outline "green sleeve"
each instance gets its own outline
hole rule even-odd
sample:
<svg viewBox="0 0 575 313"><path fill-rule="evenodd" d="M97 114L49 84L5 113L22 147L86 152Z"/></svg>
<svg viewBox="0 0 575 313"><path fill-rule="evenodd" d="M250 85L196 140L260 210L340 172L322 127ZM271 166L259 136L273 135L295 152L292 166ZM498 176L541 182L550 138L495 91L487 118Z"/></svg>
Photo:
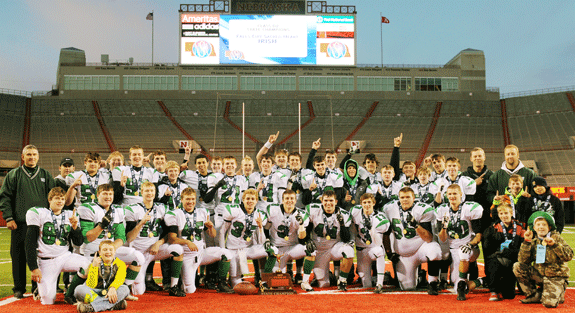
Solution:
<svg viewBox="0 0 575 313"><path fill-rule="evenodd" d="M87 232L95 228L94 222L90 221L80 220L80 224L82 232L83 240L84 238L84 243L89 243L89 241L87 239L87 235L86 237Z"/></svg>
<svg viewBox="0 0 575 313"><path fill-rule="evenodd" d="M8 222L13 220L13 212L15 188L15 182L14 184L17 169L12 171L7 175L1 188L0 189L0 211L2 211L4 220Z"/></svg>
<svg viewBox="0 0 575 313"><path fill-rule="evenodd" d="M126 242L126 238L125 229L124 225L121 223L117 224L116 223L113 227L113 235L114 239L122 239L124 243Z"/></svg>

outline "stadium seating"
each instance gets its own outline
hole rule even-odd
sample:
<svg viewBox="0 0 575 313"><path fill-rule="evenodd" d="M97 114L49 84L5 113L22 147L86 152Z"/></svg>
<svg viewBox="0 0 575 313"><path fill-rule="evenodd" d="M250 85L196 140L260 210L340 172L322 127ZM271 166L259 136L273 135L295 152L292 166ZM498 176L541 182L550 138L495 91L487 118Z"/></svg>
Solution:
<svg viewBox="0 0 575 313"><path fill-rule="evenodd" d="M2 121L0 124L0 153L7 152L18 152L23 147L21 146L23 135L23 129L25 114L26 97L4 94L0 94L0 120ZM0 155L0 159L5 159L1 153ZM6 154L7 157L10 154Z"/></svg>

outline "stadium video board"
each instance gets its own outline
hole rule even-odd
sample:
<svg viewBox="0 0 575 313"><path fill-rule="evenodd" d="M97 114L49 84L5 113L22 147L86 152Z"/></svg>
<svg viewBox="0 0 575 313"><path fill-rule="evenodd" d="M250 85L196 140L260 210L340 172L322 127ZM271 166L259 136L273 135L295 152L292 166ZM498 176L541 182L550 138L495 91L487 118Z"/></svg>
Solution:
<svg viewBox="0 0 575 313"><path fill-rule="evenodd" d="M356 65L355 38L355 17L340 15L235 15L192 13L180 13L180 65L293 65L352 66Z"/></svg>

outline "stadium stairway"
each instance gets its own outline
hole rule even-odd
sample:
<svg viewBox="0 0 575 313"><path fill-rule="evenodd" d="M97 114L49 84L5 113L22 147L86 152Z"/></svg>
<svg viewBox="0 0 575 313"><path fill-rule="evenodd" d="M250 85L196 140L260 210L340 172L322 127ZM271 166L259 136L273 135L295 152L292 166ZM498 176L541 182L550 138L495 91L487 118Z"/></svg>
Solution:
<svg viewBox="0 0 575 313"><path fill-rule="evenodd" d="M439 117L441 112L442 102L437 102L432 122L431 123L426 137L417 157L416 166L419 167L423 161L427 152L428 149L431 142L432 137L438 122Z"/></svg>
<svg viewBox="0 0 575 313"><path fill-rule="evenodd" d="M31 105L32 101L31 98L26 98L26 106L25 110L24 127L22 143L22 148L30 144L31 123Z"/></svg>
<svg viewBox="0 0 575 313"><path fill-rule="evenodd" d="M365 116L362 120L357 126L345 139L345 141L348 141L352 139L363 126L369 119L373 114L379 103L379 101L375 101L371 106ZM340 147L341 143L337 145Z"/></svg>
<svg viewBox="0 0 575 313"><path fill-rule="evenodd" d="M573 94L568 92L569 93L566 93L568 99L571 105L574 112L575 112L575 100L573 96Z"/></svg>
<svg viewBox="0 0 575 313"><path fill-rule="evenodd" d="M226 104L225 110L223 116L224 120L226 120L232 127L236 129L245 136L257 144L262 144L262 143L249 133L244 130L239 126L236 124L229 118L231 105L231 101L227 101Z"/></svg>
<svg viewBox="0 0 575 313"><path fill-rule="evenodd" d="M112 152L117 150L109 131L106 126L103 120L98 103L97 101L92 101L92 102L97 119L103 134L109 147L111 153Z"/></svg>
<svg viewBox="0 0 575 313"><path fill-rule="evenodd" d="M505 146L509 145L510 143L510 136L508 123L507 112L506 106L505 99L503 99L499 102L501 102L501 109L502 127L504 142Z"/></svg>

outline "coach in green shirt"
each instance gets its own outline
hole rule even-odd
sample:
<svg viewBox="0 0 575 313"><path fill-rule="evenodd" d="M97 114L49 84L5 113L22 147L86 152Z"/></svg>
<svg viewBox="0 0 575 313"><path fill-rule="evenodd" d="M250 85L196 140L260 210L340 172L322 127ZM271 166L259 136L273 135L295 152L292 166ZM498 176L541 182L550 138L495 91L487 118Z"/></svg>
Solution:
<svg viewBox="0 0 575 313"><path fill-rule="evenodd" d="M12 269L14 284L13 290L15 298L22 298L26 290L26 267L25 240L27 228L26 219L26 214L29 208L37 206L42 207L50 207L46 196L52 188L55 187L55 182L51 174L47 171L37 166L39 158L38 150L34 145L29 145L23 148L22 155L23 165L10 171L6 177L4 183L0 189L0 208L7 223L7 227L11 230L11 245L10 252L12 260Z"/></svg>

